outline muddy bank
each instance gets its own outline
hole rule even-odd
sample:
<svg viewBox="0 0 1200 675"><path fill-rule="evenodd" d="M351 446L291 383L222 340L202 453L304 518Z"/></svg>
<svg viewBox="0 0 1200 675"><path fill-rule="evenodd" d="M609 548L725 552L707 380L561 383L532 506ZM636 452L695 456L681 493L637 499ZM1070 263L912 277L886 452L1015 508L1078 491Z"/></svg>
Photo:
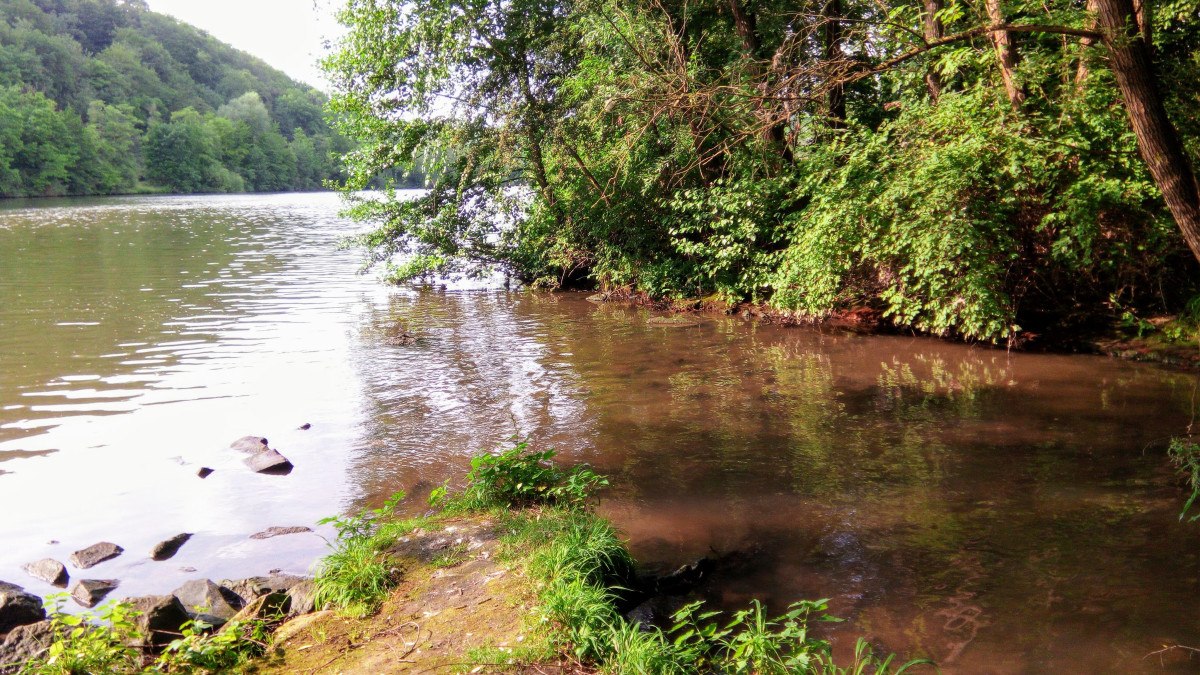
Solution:
<svg viewBox="0 0 1200 675"><path fill-rule="evenodd" d="M588 301L597 304L611 304L645 308L663 315L650 318L650 325L681 328L698 326L705 316L714 317L734 316L769 324L845 331L865 335L923 335L914 331L900 328L889 322L881 311L875 308L861 307L836 311L823 316L807 316L777 309L763 303L731 303L712 298L669 300L655 299L645 294L618 289L589 295ZM1132 334L1117 325L1101 330L1065 330L1055 333L1019 333L1007 342L998 344L974 343L980 346L1006 350L1053 354L1092 354L1189 370L1200 370L1200 342L1185 342L1168 337L1169 330L1157 330L1181 325L1181 317L1159 317L1141 326L1149 334ZM1183 327L1184 331L1200 336L1192 327ZM952 336L925 335L954 341Z"/></svg>

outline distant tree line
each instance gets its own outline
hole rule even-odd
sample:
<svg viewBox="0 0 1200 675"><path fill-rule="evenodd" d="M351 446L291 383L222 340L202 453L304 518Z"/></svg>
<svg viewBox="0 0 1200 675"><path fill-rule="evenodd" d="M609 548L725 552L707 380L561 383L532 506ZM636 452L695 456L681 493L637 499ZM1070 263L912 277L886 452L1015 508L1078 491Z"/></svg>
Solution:
<svg viewBox="0 0 1200 675"><path fill-rule="evenodd" d="M141 0L0 0L0 197L111 194L147 191L207 192L312 190L339 176L339 158L350 146L325 123L323 94L188 25L149 11Z"/></svg>

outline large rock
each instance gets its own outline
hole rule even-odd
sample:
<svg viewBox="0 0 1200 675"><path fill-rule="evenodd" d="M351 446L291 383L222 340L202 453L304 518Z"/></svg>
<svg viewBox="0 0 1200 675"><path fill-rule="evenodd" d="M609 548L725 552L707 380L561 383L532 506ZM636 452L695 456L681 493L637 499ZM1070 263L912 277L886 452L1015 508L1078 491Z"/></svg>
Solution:
<svg viewBox="0 0 1200 675"><path fill-rule="evenodd" d="M169 559L175 555L185 542L186 543L193 535L190 533L182 533L157 544L151 549L151 559L157 561L161 561Z"/></svg>
<svg viewBox="0 0 1200 675"><path fill-rule="evenodd" d="M76 582L69 592L75 601L84 607L91 608L97 605L110 593L118 587L120 581L108 579L84 579Z"/></svg>
<svg viewBox="0 0 1200 675"><path fill-rule="evenodd" d="M289 610L291 615L307 614L316 610L315 601L316 588L313 579L304 579L287 590L287 594L290 599L290 605Z"/></svg>
<svg viewBox="0 0 1200 675"><path fill-rule="evenodd" d="M289 616L290 598L285 592L275 592L261 596L249 603L232 618L230 622L258 620L275 621Z"/></svg>
<svg viewBox="0 0 1200 675"><path fill-rule="evenodd" d="M133 609L140 613L134 621L142 638L141 646L163 647L180 636L183 625L191 619L186 609L179 599L173 595L149 596L136 598L129 602Z"/></svg>
<svg viewBox="0 0 1200 675"><path fill-rule="evenodd" d="M243 600L230 590L222 588L208 579L201 579L187 582L172 593L183 604L189 615L214 626L221 626L238 613L244 604Z"/></svg>
<svg viewBox="0 0 1200 675"><path fill-rule="evenodd" d="M285 475L291 472L294 466L288 459L275 450L269 449L251 455L244 460L245 464L252 470L258 473L277 475Z"/></svg>
<svg viewBox="0 0 1200 675"><path fill-rule="evenodd" d="M54 586L65 588L68 584L69 576L66 568L61 562L48 558L42 560L26 564L21 568L32 576Z"/></svg>
<svg viewBox="0 0 1200 675"><path fill-rule="evenodd" d="M20 626L36 623L45 619L46 615L41 597L25 592L22 587L0 581L0 636Z"/></svg>
<svg viewBox="0 0 1200 675"><path fill-rule="evenodd" d="M307 580L303 577L283 574L274 574L270 576L259 576L236 580L224 580L219 585L235 594L247 605L261 597L274 593L285 593L298 584Z"/></svg>
<svg viewBox="0 0 1200 675"><path fill-rule="evenodd" d="M45 652L53 641L54 634L50 621L44 621L20 626L12 630L0 640L0 674L5 674L18 672L25 662Z"/></svg>
<svg viewBox="0 0 1200 675"><path fill-rule="evenodd" d="M303 526L294 526L286 527L274 526L262 531L251 535L250 538L256 540L262 540L287 535L314 532L311 528Z"/></svg>
<svg viewBox="0 0 1200 675"><path fill-rule="evenodd" d="M253 436L245 436L231 443L230 447L241 452L252 453L257 453L268 449L268 441L266 438Z"/></svg>
<svg viewBox="0 0 1200 675"><path fill-rule="evenodd" d="M76 551L69 556L69 562L80 569L88 569L102 562L115 558L123 553L123 548L110 542L101 542L81 550Z"/></svg>
<svg viewBox="0 0 1200 675"><path fill-rule="evenodd" d="M283 574L275 574L265 577L254 577L238 580L225 580L220 585L239 596L247 606L259 599L271 595L285 595L288 602L277 604L290 616L312 612L315 604L315 587L312 578Z"/></svg>

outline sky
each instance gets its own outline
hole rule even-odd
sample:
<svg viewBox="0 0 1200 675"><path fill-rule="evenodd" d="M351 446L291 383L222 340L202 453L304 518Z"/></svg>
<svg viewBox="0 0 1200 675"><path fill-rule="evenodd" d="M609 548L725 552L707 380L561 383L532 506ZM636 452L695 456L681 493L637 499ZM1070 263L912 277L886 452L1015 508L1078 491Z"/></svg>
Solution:
<svg viewBox="0 0 1200 675"><path fill-rule="evenodd" d="M150 9L173 17L204 30L216 38L260 58L294 78L322 89L329 89L316 63L324 53L323 43L337 36L339 27L333 15L343 0L147 0Z"/></svg>

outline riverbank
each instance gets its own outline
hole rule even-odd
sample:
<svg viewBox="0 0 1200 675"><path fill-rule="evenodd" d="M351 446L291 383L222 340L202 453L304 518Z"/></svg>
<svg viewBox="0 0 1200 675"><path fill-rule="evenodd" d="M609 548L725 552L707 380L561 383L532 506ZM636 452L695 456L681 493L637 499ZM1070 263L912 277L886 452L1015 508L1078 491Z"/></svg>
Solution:
<svg viewBox="0 0 1200 675"><path fill-rule="evenodd" d="M1061 334L1019 333L1005 344L978 343L992 348L1052 354L1091 354L1191 370L1200 370L1200 326L1195 319L1181 314L1143 319L1130 317L1101 329L1065 331ZM805 316L777 309L765 303L730 303L714 297L673 300L654 299L648 295L624 290L612 290L590 295L588 300L596 304L621 304L645 308L668 315L654 320L656 325L666 327L686 327L696 325L696 321L673 317L702 316L737 316L744 319L785 326L801 326L842 330L867 335L886 335L901 332L898 328L890 324L879 309L860 307L835 312L822 316ZM936 338L953 339L945 336L932 335Z"/></svg>
<svg viewBox="0 0 1200 675"><path fill-rule="evenodd" d="M57 613L37 628L13 631L40 635L20 656L30 660L18 669L0 657L0 667L23 673L106 672L256 672L260 673L537 672L549 667L560 672L677 673L796 673L841 672L832 660L830 644L809 632L809 622L827 620L825 601L795 603L775 619L757 602L726 620L704 611L688 594L713 564L702 560L664 576L641 575L613 525L591 511L592 494L608 482L585 467L563 470L550 463L552 452L531 452L523 445L504 453L477 457L463 493L451 496L440 487L430 496L438 511L415 519L396 519L395 508L405 495L399 494L381 508L331 520L340 535L318 568L315 585L318 610L287 619L279 593L266 593L213 633L204 624L186 623L173 630L152 624L162 633L179 633L169 644L151 638L145 622L129 604L110 605L97 615L110 626L79 629L79 623ZM860 639L850 668L900 673L917 661L892 671L892 658L881 659Z"/></svg>

